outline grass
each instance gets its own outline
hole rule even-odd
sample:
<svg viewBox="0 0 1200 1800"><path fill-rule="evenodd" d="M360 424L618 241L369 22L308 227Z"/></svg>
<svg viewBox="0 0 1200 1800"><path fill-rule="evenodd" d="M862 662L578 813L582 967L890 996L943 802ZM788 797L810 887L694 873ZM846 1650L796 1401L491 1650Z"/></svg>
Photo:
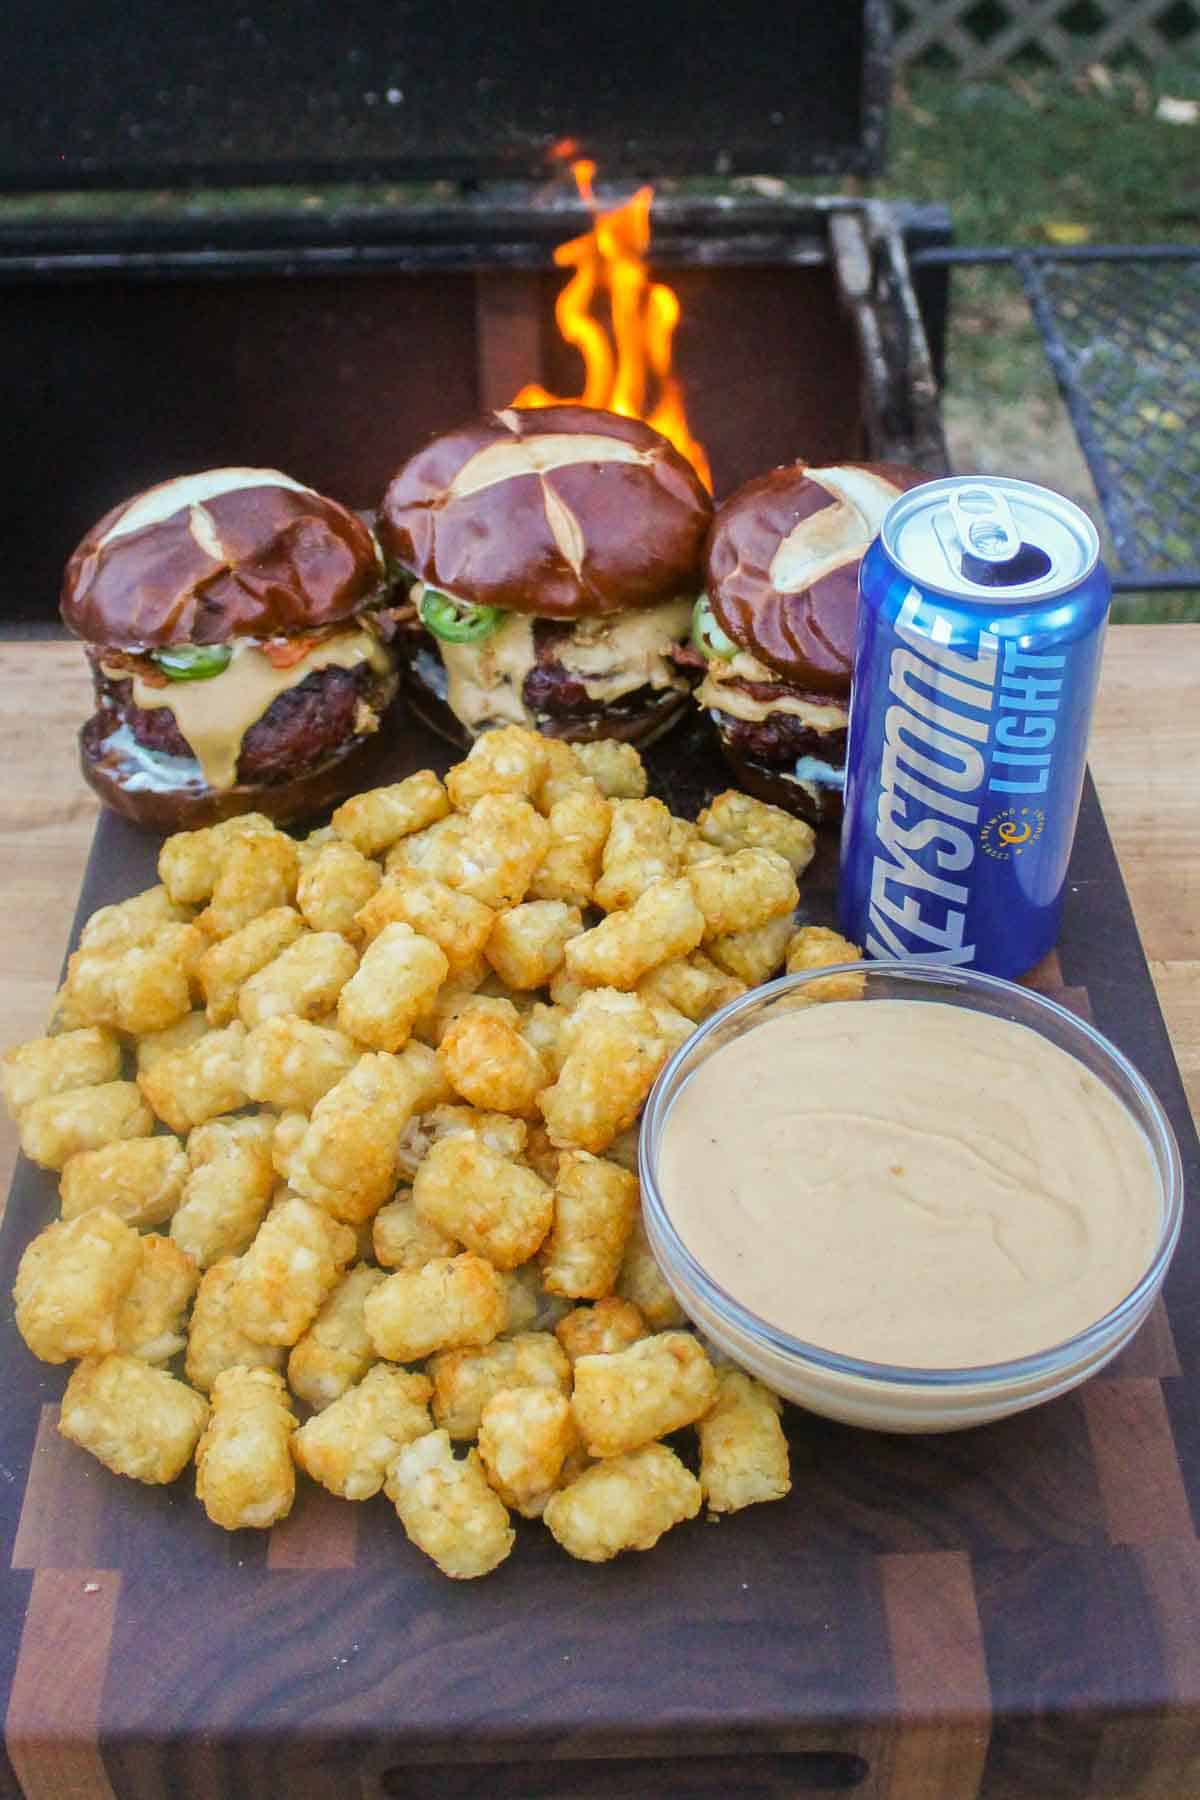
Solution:
<svg viewBox="0 0 1200 1800"><path fill-rule="evenodd" d="M917 70L897 86L888 171L874 192L948 204L959 244L1196 242L1200 237L1200 124L1173 124L1155 115L1161 97L1200 101L1200 59L1178 58L1148 75L1131 68L1093 71L1072 82L1056 73L1034 70L991 83L967 83L942 70ZM954 274L945 417L953 458L959 467L1027 474L1094 506L1094 492L1015 276L1005 270L969 269ZM1113 616L1143 620L1200 618L1200 593L1123 595ZM1194 460L1196 484L1200 487L1200 443L1184 432L1179 453Z"/></svg>

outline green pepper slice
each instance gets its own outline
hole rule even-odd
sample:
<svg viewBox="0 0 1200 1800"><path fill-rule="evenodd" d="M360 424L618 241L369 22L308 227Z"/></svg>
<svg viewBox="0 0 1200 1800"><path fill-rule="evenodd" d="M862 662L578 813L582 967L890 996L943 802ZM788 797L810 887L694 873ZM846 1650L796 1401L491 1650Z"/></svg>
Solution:
<svg viewBox="0 0 1200 1800"><path fill-rule="evenodd" d="M423 624L439 639L452 643L474 643L488 637L500 626L506 615L501 608L474 605L456 599L430 587L425 587L418 604L418 612Z"/></svg>
<svg viewBox="0 0 1200 1800"><path fill-rule="evenodd" d="M738 653L738 647L727 635L716 620L707 595L703 593L696 602L693 614L691 637L694 647L707 657L730 661Z"/></svg>
<svg viewBox="0 0 1200 1800"><path fill-rule="evenodd" d="M227 644L206 646L179 646L152 652L151 660L171 681L205 680L217 676L227 668L232 656L232 648Z"/></svg>

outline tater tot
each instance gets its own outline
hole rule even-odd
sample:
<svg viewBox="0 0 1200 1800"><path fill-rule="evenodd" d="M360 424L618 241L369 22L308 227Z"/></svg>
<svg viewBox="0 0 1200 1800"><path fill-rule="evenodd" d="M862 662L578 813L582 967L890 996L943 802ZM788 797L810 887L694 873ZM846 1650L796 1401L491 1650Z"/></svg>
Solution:
<svg viewBox="0 0 1200 1800"><path fill-rule="evenodd" d="M184 1349L186 1313L197 1286L198 1274L195 1263L168 1238L154 1233L141 1237L142 1262L118 1307L116 1322L117 1350L153 1364L163 1364Z"/></svg>
<svg viewBox="0 0 1200 1800"><path fill-rule="evenodd" d="M486 958L495 972L510 989L526 990L543 987L562 963L566 944L583 932L582 916L578 906L570 906L558 900L534 900L516 906L498 916L486 946Z"/></svg>
<svg viewBox="0 0 1200 1800"><path fill-rule="evenodd" d="M196 1448L196 1493L212 1523L230 1531L246 1528L264 1529L287 1516L294 1501L295 1475L289 1440L297 1425L282 1377L270 1369L234 1367L219 1374L212 1387L210 1418Z"/></svg>
<svg viewBox="0 0 1200 1800"><path fill-rule="evenodd" d="M410 1193L383 1206L373 1219L373 1249L376 1260L387 1269L415 1269L430 1261L455 1255L461 1246L418 1213Z"/></svg>
<svg viewBox="0 0 1200 1800"><path fill-rule="evenodd" d="M355 940L360 934L354 917L377 890L383 875L379 866L350 843L332 840L307 860L303 860L297 887L297 906L312 931L337 931Z"/></svg>
<svg viewBox="0 0 1200 1800"><path fill-rule="evenodd" d="M183 925L163 928L171 933L188 933L187 944L151 941L114 952L77 951L71 956L61 999L65 1013L73 1020L136 1034L164 1029L184 1016L192 1009L189 970L197 964L205 941L195 927Z"/></svg>
<svg viewBox="0 0 1200 1800"><path fill-rule="evenodd" d="M165 887L160 885L146 890L122 902L99 909L88 919L80 934L80 950L111 956L133 946L149 942L164 925L188 921L190 914L186 906L178 904Z"/></svg>
<svg viewBox="0 0 1200 1800"><path fill-rule="evenodd" d="M159 1031L140 1036L135 1047L136 1066L138 1074L151 1068L163 1057L191 1047L210 1032L210 1023L203 1010L193 1010L173 1024Z"/></svg>
<svg viewBox="0 0 1200 1800"><path fill-rule="evenodd" d="M449 813L450 802L442 783L431 771L425 770L416 773L397 784L372 790L353 796L336 809L332 817L332 829L366 856L373 857L399 840L426 828Z"/></svg>
<svg viewBox="0 0 1200 1800"><path fill-rule="evenodd" d="M277 1119L272 1132L271 1149L272 1164L275 1174L285 1183L290 1185L292 1170L297 1161L301 1145L309 1126L309 1116L299 1112L286 1112Z"/></svg>
<svg viewBox="0 0 1200 1800"><path fill-rule="evenodd" d="M409 868L418 868L431 877L443 883L451 883L461 867L460 848L468 832L469 823L465 815L451 814L438 820L426 828L400 840L388 850L384 859L385 878L390 878Z"/></svg>
<svg viewBox="0 0 1200 1800"><path fill-rule="evenodd" d="M399 1451L388 1472L384 1486L409 1540L452 1579L469 1579L487 1574L508 1556L516 1539L504 1505L488 1483L477 1452L471 1449L464 1459L456 1459L446 1432L436 1431L419 1436Z"/></svg>
<svg viewBox="0 0 1200 1800"><path fill-rule="evenodd" d="M730 933L752 930L779 916L792 913L798 901L798 886L787 859L768 849L744 849L689 865L685 875L704 920L704 936L706 943Z"/></svg>
<svg viewBox="0 0 1200 1800"><path fill-rule="evenodd" d="M171 1219L170 1237L202 1270L223 1257L240 1253L252 1240L270 1205L275 1175L272 1158L272 1140L276 1122L272 1114L213 1120L191 1131L187 1149L189 1170L181 1203Z"/></svg>
<svg viewBox="0 0 1200 1800"><path fill-rule="evenodd" d="M612 803L610 827L603 851L601 873L594 886L593 902L608 912L631 907L643 891L657 881L675 877L679 870L680 850L676 822L662 801L651 799L616 800Z"/></svg>
<svg viewBox="0 0 1200 1800"><path fill-rule="evenodd" d="M171 899L188 905L199 905L210 897L229 844L233 838L258 833L274 834L276 827L264 814L251 813L237 816L214 826L175 834L167 839L160 852L158 862L159 877Z"/></svg>
<svg viewBox="0 0 1200 1800"><path fill-rule="evenodd" d="M157 1058L149 1068L139 1071L137 1083L150 1106L169 1129L181 1135L210 1119L243 1107L248 1101L243 1079L243 1060L246 1029L239 1021L224 1028L206 1033L187 1048Z"/></svg>
<svg viewBox="0 0 1200 1800"><path fill-rule="evenodd" d="M327 932L305 933L245 982L238 998L238 1014L249 1029L278 1014L295 1014L308 1019L320 1018L334 1007L342 990L359 964L356 950L339 933Z"/></svg>
<svg viewBox="0 0 1200 1800"><path fill-rule="evenodd" d="M782 1498L791 1488L788 1449L780 1421L781 1400L766 1387L738 1369L724 1369L719 1372L717 1397L709 1410L698 1422L701 1488L710 1513L732 1512L755 1503Z"/></svg>
<svg viewBox="0 0 1200 1800"><path fill-rule="evenodd" d="M575 1558L591 1562L608 1561L624 1550L649 1550L669 1528L697 1515L701 1504L701 1486L676 1455L662 1443L652 1443L595 1464L549 1498L542 1517L558 1544Z"/></svg>
<svg viewBox="0 0 1200 1800"><path fill-rule="evenodd" d="M242 1075L249 1097L285 1111L310 1112L316 1104L351 1068L362 1052L343 1031L320 1026L292 1014L280 1014L254 1027L246 1037Z"/></svg>
<svg viewBox="0 0 1200 1800"><path fill-rule="evenodd" d="M617 1134L632 1124L669 1052L651 1010L640 1006L631 1013L598 1013L588 1016L575 1033L554 1084L541 1092L537 1100L553 1145L586 1150L601 1154Z"/></svg>
<svg viewBox="0 0 1200 1800"><path fill-rule="evenodd" d="M472 1105L485 1110L519 1115L531 1113L538 1095L547 1083L547 1072L539 1054L514 1025L477 1007L464 1011L443 1034L436 1054L452 1088Z"/></svg>
<svg viewBox="0 0 1200 1800"><path fill-rule="evenodd" d="M111 1354L82 1361L72 1374L62 1400L58 1427L60 1434L93 1455L115 1473L151 1484L166 1484L175 1480L190 1461L210 1411L203 1397L165 1371L127 1354Z"/></svg>
<svg viewBox="0 0 1200 1800"><path fill-rule="evenodd" d="M549 843L549 826L528 801L507 794L485 793L464 816L466 826L440 879L492 909L508 908L522 902Z"/></svg>
<svg viewBox="0 0 1200 1800"><path fill-rule="evenodd" d="M97 1207L103 1207L139 1230L163 1223L171 1217L181 1200L190 1164L178 1138L165 1136L125 1139L92 1151L83 1151L70 1158L63 1167L60 1185L61 1216L68 1220Z"/></svg>
<svg viewBox="0 0 1200 1800"><path fill-rule="evenodd" d="M466 759L449 770L444 781L452 803L460 811L467 811L479 799L488 793L507 794L530 799L537 793L546 774L549 760L544 739L534 732L516 725L487 731L475 741Z"/></svg>
<svg viewBox="0 0 1200 1800"><path fill-rule="evenodd" d="M687 957L670 960L649 971L637 984L638 995L650 1003L666 1004L696 1024L743 993L746 985L743 981L726 973L701 951L697 950Z"/></svg>
<svg viewBox="0 0 1200 1800"><path fill-rule="evenodd" d="M614 1354L649 1334L649 1329L639 1309L629 1301L610 1294L591 1305L575 1308L554 1326L555 1334L572 1364L581 1356Z"/></svg>
<svg viewBox="0 0 1200 1800"><path fill-rule="evenodd" d="M788 911L756 928L722 935L710 941L706 946L707 954L716 965L749 987L759 985L769 979L781 969L789 940L794 930L794 916Z"/></svg>
<svg viewBox="0 0 1200 1800"><path fill-rule="evenodd" d="M569 1307L569 1302L558 1296L548 1294L543 1287L540 1268L535 1260L502 1273L509 1314L505 1335L513 1336L532 1331L541 1332L553 1330Z"/></svg>
<svg viewBox="0 0 1200 1800"><path fill-rule="evenodd" d="M402 1175L411 1178L433 1144L443 1137L465 1133L473 1135L499 1154L517 1160L524 1152L528 1131L527 1122L506 1114L479 1110L466 1104L437 1104L419 1117L411 1120L401 1139L398 1151L398 1161ZM447 1081L447 1092L453 1093Z"/></svg>
<svg viewBox="0 0 1200 1800"><path fill-rule="evenodd" d="M564 962L569 977L587 987L600 986L630 989L655 965L687 954L698 946L706 924L686 879L657 881L646 887L627 910L612 911L600 924L565 943Z"/></svg>
<svg viewBox="0 0 1200 1800"><path fill-rule="evenodd" d="M484 1407L480 1425L478 1451L489 1482L506 1506L529 1518L540 1517L560 1477L565 1459L578 1442L568 1399L562 1394L540 1387L505 1388L493 1396Z"/></svg>
<svg viewBox="0 0 1200 1800"><path fill-rule="evenodd" d="M611 799L639 799L645 795L647 786L646 773L639 754L634 746L617 739L603 739L574 745L573 750L577 763L585 773L595 780L601 792Z"/></svg>
<svg viewBox="0 0 1200 1800"><path fill-rule="evenodd" d="M81 1152L97 1149L120 1140L146 1136L152 1130L154 1119L137 1085L131 1082L113 1081L48 1096L27 1103L18 1122L21 1149L28 1159L45 1168L61 1171L68 1160Z"/></svg>
<svg viewBox="0 0 1200 1800"><path fill-rule="evenodd" d="M726 790L717 796L699 815L696 821L699 837L725 853L747 848L772 850L786 859L795 875L800 876L815 854L816 834L812 826L777 807L736 790Z"/></svg>
<svg viewBox="0 0 1200 1800"><path fill-rule="evenodd" d="M367 1295L386 1278L384 1271L360 1262L346 1271L324 1302L309 1328L291 1350L286 1377L293 1392L316 1410L322 1410L362 1378L376 1358L364 1324L363 1307Z"/></svg>
<svg viewBox="0 0 1200 1800"><path fill-rule="evenodd" d="M786 953L786 970L791 974L841 963L856 962L862 960L862 950L836 931L816 925L800 927L788 941ZM862 998L865 987L865 975L857 972L848 972L842 975L807 983L801 991L806 999L812 1001L858 1000Z"/></svg>
<svg viewBox="0 0 1200 1800"><path fill-rule="evenodd" d="M477 1255L484 1256L499 1269L511 1269L533 1257L551 1228L555 1194L532 1170L495 1153L473 1135L448 1136L434 1145L415 1173L412 1197L419 1214Z"/></svg>
<svg viewBox="0 0 1200 1800"><path fill-rule="evenodd" d="M590 779L586 779L554 800L546 813L550 840L527 891L532 901L556 901L579 907L591 904L611 824L611 804Z"/></svg>
<svg viewBox="0 0 1200 1800"><path fill-rule="evenodd" d="M0 1086L9 1115L16 1119L31 1102L77 1089L116 1081L121 1075L121 1046L113 1030L96 1025L63 1032L55 1036L34 1039L7 1051L0 1062Z"/></svg>
<svg viewBox="0 0 1200 1800"><path fill-rule="evenodd" d="M434 942L418 934L407 923L399 922L385 926L366 948L357 971L342 989L338 1003L339 1028L368 1048L393 1052L401 1049L411 1035L414 1022L433 999L450 970L447 958Z"/></svg>
<svg viewBox="0 0 1200 1800"><path fill-rule="evenodd" d="M319 1413L307 1421L291 1438L292 1454L301 1468L329 1491L348 1500L363 1501L381 1491L389 1467L404 1446L433 1429L427 1402L431 1391L427 1377L378 1364Z"/></svg>
<svg viewBox="0 0 1200 1800"><path fill-rule="evenodd" d="M545 1331L529 1331L499 1338L483 1348L448 1349L431 1357L426 1370L433 1384L433 1414L436 1425L447 1430L452 1438L466 1440L477 1436L483 1410L490 1398L504 1388L526 1387L547 1388L565 1396L570 1394L571 1374L569 1359L553 1335Z"/></svg>
<svg viewBox="0 0 1200 1800"><path fill-rule="evenodd" d="M635 1177L613 1164L583 1152L567 1151L561 1155L555 1188L553 1226L539 1253L547 1291L572 1298L598 1299L611 1293L638 1210L639 1188Z"/></svg>
<svg viewBox="0 0 1200 1800"><path fill-rule="evenodd" d="M300 913L294 907L282 906L265 912L234 933L211 946L199 961L199 979L206 1001L208 1022L214 1026L225 1025L235 1018L241 989L246 982L305 934L305 925Z"/></svg>
<svg viewBox="0 0 1200 1800"><path fill-rule="evenodd" d="M367 941L372 942L388 924L404 923L439 947L447 959L452 977L468 968L486 945L497 917L491 909L418 868L398 868L359 910L355 922Z"/></svg>
<svg viewBox="0 0 1200 1800"><path fill-rule="evenodd" d="M574 1364L573 1412L585 1450L592 1456L615 1456L700 1419L712 1404L717 1394L716 1374L698 1339L685 1331L670 1331L643 1338L618 1353L579 1357Z"/></svg>
<svg viewBox="0 0 1200 1800"><path fill-rule="evenodd" d="M99 1209L48 1226L28 1244L18 1265L13 1292L17 1328L30 1350L41 1360L53 1363L112 1352L117 1346L116 1316L120 1305L142 1263L142 1240L135 1231L111 1212Z"/></svg>
<svg viewBox="0 0 1200 1800"><path fill-rule="evenodd" d="M451 1258L434 1259L418 1268L397 1271L369 1294L363 1307L368 1333L378 1355L388 1361L408 1363L420 1360L438 1350L457 1347L480 1347L492 1341L507 1325L507 1306L500 1272L483 1258L466 1252Z"/></svg>
<svg viewBox="0 0 1200 1800"><path fill-rule="evenodd" d="M218 1374L231 1367L263 1367L282 1370L287 1356L287 1346L260 1344L246 1337L234 1319L231 1308L231 1298L240 1260L229 1256L211 1267L202 1275L196 1292L188 1333L185 1364L185 1372L190 1385L207 1394Z"/></svg>
<svg viewBox="0 0 1200 1800"><path fill-rule="evenodd" d="M616 1295L635 1304L652 1330L659 1331L683 1325L686 1321L684 1313L662 1273L649 1243L641 1214L635 1220L615 1286Z"/></svg>
<svg viewBox="0 0 1200 1800"><path fill-rule="evenodd" d="M233 1318L245 1335L260 1343L294 1345L312 1322L342 1270L355 1254L357 1246L354 1232L308 1201L294 1196L274 1207L240 1261L230 1300Z"/></svg>
<svg viewBox="0 0 1200 1800"><path fill-rule="evenodd" d="M278 830L237 835L224 844L210 903L198 917L197 923L211 939L225 938L265 912L294 902L299 871L299 856L294 840Z"/></svg>
<svg viewBox="0 0 1200 1800"><path fill-rule="evenodd" d="M305 1133L289 1162L287 1177L297 1191L318 1202L336 1217L356 1226L371 1216L392 1194L397 1184L400 1142L411 1117L432 1102L442 1087L435 1056L424 1045L409 1044L399 1056L369 1052L317 1103Z"/></svg>

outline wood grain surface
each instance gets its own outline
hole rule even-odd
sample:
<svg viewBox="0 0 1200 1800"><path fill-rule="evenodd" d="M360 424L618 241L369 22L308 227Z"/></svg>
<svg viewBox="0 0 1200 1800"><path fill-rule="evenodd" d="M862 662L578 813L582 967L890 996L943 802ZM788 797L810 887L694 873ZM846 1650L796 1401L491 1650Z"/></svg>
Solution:
<svg viewBox="0 0 1200 1800"><path fill-rule="evenodd" d="M383 1501L353 1509L305 1483L294 1516L270 1533L223 1535L208 1525L184 1480L169 1491L116 1481L54 1431L62 1373L33 1363L0 1319L8 1392L0 1420L0 1524L5 1524L0 1693L7 1692L8 1791L37 1799L363 1799L595 1800L853 1792L867 1800L1197 1800L1200 1783L1200 1232L1190 1225L1162 1306L1120 1359L1087 1386L1029 1414L976 1431L921 1439L866 1434L788 1409L795 1489L787 1502L674 1533L653 1553L596 1569L570 1562L535 1528L523 1528L516 1555L485 1583L448 1584L409 1549ZM1113 631L1092 750L1092 766L1192 1106L1200 1096L1200 802L1196 799L1200 626ZM71 746L88 686L73 646L37 644L0 651L0 847L9 925L0 971L6 1039L37 1033L57 977L94 819ZM1098 811L1086 805L1062 950L1038 979L1111 1032L1157 1084L1192 1155L1189 1117ZM54 1189L25 1172L21 1208L47 1207Z"/></svg>

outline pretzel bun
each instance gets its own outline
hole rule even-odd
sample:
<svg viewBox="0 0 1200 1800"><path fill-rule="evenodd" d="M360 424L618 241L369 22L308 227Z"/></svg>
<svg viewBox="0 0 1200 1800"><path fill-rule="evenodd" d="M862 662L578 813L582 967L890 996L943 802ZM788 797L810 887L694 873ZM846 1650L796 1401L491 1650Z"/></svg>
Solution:
<svg viewBox="0 0 1200 1800"><path fill-rule="evenodd" d="M259 638L296 635L347 620L379 593L384 576L373 535L354 513L273 469L222 468L166 481L114 507L89 530L67 564L61 600L63 621L79 638L106 646L220 645L237 636Z"/></svg>
<svg viewBox="0 0 1200 1800"><path fill-rule="evenodd" d="M602 615L647 606L700 590L703 545L713 512L710 498L689 462L646 423L596 409L572 405L493 412L437 437L400 469L385 493L377 527L386 555L430 586L473 604L557 619Z"/></svg>
<svg viewBox="0 0 1200 1800"><path fill-rule="evenodd" d="M796 686L812 692L848 695L854 658L859 564L896 497L930 478L915 468L889 463L851 463L816 469L797 461L747 483L717 510L707 548L707 592L716 619L731 640Z"/></svg>

